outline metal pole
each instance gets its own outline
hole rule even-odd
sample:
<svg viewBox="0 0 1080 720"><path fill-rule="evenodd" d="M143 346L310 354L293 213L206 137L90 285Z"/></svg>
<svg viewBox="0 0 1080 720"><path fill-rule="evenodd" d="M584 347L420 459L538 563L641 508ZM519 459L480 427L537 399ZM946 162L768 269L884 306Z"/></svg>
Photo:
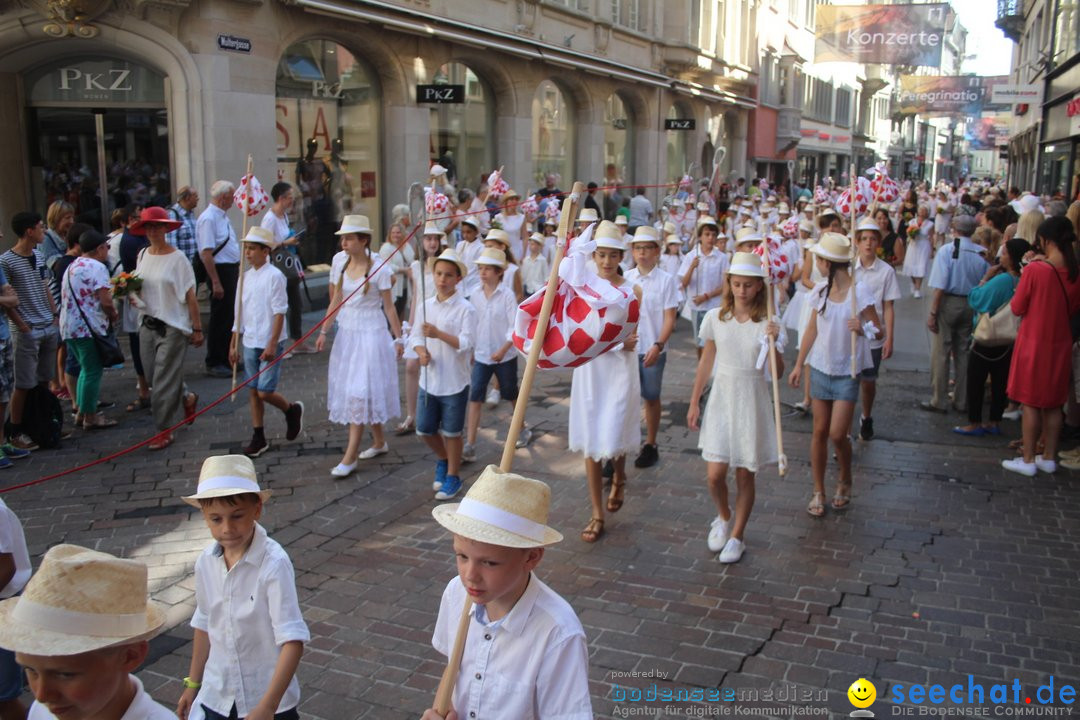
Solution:
<svg viewBox="0 0 1080 720"><path fill-rule="evenodd" d="M110 217L108 207L109 203L107 187L104 134L104 111L94 111L99 187L99 195L101 210L101 218L100 227L103 232L109 232L110 228Z"/></svg>

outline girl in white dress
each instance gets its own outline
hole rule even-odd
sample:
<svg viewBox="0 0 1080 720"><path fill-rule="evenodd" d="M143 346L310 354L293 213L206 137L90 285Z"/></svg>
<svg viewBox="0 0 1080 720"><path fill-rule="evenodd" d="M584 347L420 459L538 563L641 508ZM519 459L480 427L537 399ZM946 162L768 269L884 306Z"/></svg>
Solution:
<svg viewBox="0 0 1080 720"><path fill-rule="evenodd" d="M699 400L707 382L720 391L710 393L700 428L699 447L706 462L708 487L718 512L710 527L707 544L711 552L720 552L719 561L726 563L738 562L745 549L743 537L755 498L755 474L761 465L777 462L777 440L768 386L756 364L763 336L779 337L780 326L767 318L764 272L760 257L754 253L739 252L733 257L721 307L707 312L700 331L704 344L690 400L687 422L691 430L699 427ZM735 476L738 489L733 519L729 504L726 477L730 465L735 465ZM777 352L777 373L783 372L782 354Z"/></svg>
<svg viewBox="0 0 1080 720"><path fill-rule="evenodd" d="M349 439L341 462L330 471L336 477L346 477L355 470L358 459L367 459L389 452L383 434L383 423L398 415L400 410L396 361L403 348L393 340L401 337L401 328L391 295L393 269L370 251L372 232L365 216L349 215L344 218L339 232L344 252L332 266L330 274L330 299L324 324L316 342L316 350L321 352L325 346L329 322L336 319L338 328L328 366L328 408L330 422L349 425ZM359 449L365 426L371 424L374 445L360 454Z"/></svg>
<svg viewBox="0 0 1080 720"><path fill-rule="evenodd" d="M528 234L528 228L525 217L518 209L520 198L517 192L511 189L502 197L503 210L495 216L493 223L498 223L502 230L507 234L509 245L514 257L523 257L525 250L525 244Z"/></svg>
<svg viewBox="0 0 1080 720"><path fill-rule="evenodd" d="M410 264L409 287L410 307L408 327L415 327L417 308L422 308L424 302L435 295L435 286L429 260L438 256L445 247L446 235L433 224L427 224L421 244L421 256ZM407 417L396 427L396 434L401 436L415 433L416 406L419 389L420 366L418 355L410 348L405 348L403 356L406 361L405 377ZM424 268L423 283L421 279L421 268ZM406 336L409 330L403 330Z"/></svg>
<svg viewBox="0 0 1080 720"><path fill-rule="evenodd" d="M641 442L640 421L642 409L635 328L627 341L574 370L572 378L569 424L569 451L583 453L592 512L591 520L581 534L582 540L589 543L597 541L604 531L604 518L602 462L611 458L614 469L610 493L606 505L607 512L616 512L623 506L624 498L626 453L638 450ZM617 271L626 249L621 232L614 223L602 221L595 234L596 249L593 255L599 277L620 288L627 282ZM641 291L636 285L633 290L640 303Z"/></svg>
<svg viewBox="0 0 1080 720"><path fill-rule="evenodd" d="M934 237L934 222L929 219L929 210L927 206L920 204L917 211L917 217L908 225L907 245L903 267L903 273L911 278L913 286L913 297L922 298L921 286L929 268L932 252ZM918 230L912 230L913 226Z"/></svg>
<svg viewBox="0 0 1080 720"><path fill-rule="evenodd" d="M835 511L849 508L852 482L851 465L852 449L850 433L855 405L859 396L859 379L851 374L851 331L856 333L855 375L873 366L867 335L875 336L881 332L881 324L875 309L873 294L863 282L853 284L848 269L851 244L847 237L827 231L811 249L819 270L827 278L810 292L808 301L813 311L801 342L798 357L789 378L791 387L799 386L805 362L810 366L813 425L811 460L814 491L806 512L815 517L824 516L824 480L829 440L833 442L839 467L837 487L831 504ZM855 292L857 317L853 317L850 292Z"/></svg>

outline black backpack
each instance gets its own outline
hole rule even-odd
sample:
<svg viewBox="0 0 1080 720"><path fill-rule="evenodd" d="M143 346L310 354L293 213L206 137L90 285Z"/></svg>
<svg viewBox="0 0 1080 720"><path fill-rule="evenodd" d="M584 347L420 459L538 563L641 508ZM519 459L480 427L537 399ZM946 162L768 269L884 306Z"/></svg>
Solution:
<svg viewBox="0 0 1080 720"><path fill-rule="evenodd" d="M38 385L28 391L24 407L22 427L23 431L42 449L56 448L60 443L63 421L63 411L60 402L46 386Z"/></svg>

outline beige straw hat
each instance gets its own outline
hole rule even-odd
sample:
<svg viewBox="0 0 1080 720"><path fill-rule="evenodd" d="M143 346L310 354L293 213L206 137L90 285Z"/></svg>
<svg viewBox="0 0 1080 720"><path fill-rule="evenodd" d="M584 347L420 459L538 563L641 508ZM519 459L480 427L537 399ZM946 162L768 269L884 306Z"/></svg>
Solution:
<svg viewBox="0 0 1080 720"><path fill-rule="evenodd" d="M259 244L272 249L276 246L273 233L268 229L257 226L250 228L243 241L245 243Z"/></svg>
<svg viewBox="0 0 1080 720"><path fill-rule="evenodd" d="M697 235L700 235L701 231L704 227L712 227L716 233L720 232L719 224L714 217L708 215L704 215L698 218L696 231Z"/></svg>
<svg viewBox="0 0 1080 720"><path fill-rule="evenodd" d="M182 498L186 503L195 507L200 507L200 500L250 493L258 494L261 500L266 501L271 495L273 491L260 489L252 459L243 455L209 456L202 465L196 494Z"/></svg>
<svg viewBox="0 0 1080 720"><path fill-rule="evenodd" d="M599 223L593 237L597 248L605 248L626 251L626 246L622 230L612 222L608 221L603 221Z"/></svg>
<svg viewBox="0 0 1080 720"><path fill-rule="evenodd" d="M147 640L160 632L166 621L165 611L158 603L148 600L147 568L143 563L68 544L53 546L45 555L38 571L31 577L21 596L0 601L0 647L16 652L44 656L70 656L104 648Z"/></svg>
<svg viewBox="0 0 1080 720"><path fill-rule="evenodd" d="M843 234L832 232L827 232L822 234L818 242L809 248L810 252L829 261L845 263L850 262L850 251L851 245L849 239Z"/></svg>
<svg viewBox="0 0 1080 720"><path fill-rule="evenodd" d="M598 222L600 219L595 208L584 208L580 211L576 223L587 223Z"/></svg>
<svg viewBox="0 0 1080 720"><path fill-rule="evenodd" d="M763 241L763 237L754 227L745 227L745 226L738 229L735 234L735 242L736 246L743 243L755 242L759 243Z"/></svg>
<svg viewBox="0 0 1080 720"><path fill-rule="evenodd" d="M676 245L683 246L683 241L678 235L672 234L667 235L665 245Z"/></svg>
<svg viewBox="0 0 1080 720"><path fill-rule="evenodd" d="M443 261L452 262L458 267L461 277L464 278L468 273L468 269L466 265L461 259L454 249L448 248L432 261L432 270L436 262Z"/></svg>
<svg viewBox="0 0 1080 720"><path fill-rule="evenodd" d="M661 243L657 230L651 226L645 225L637 227L633 236L630 242L631 244L646 243L652 243L659 247Z"/></svg>
<svg viewBox="0 0 1080 720"><path fill-rule="evenodd" d="M430 221L425 224L423 235L436 235L444 238L446 237L446 233L438 227L438 225Z"/></svg>
<svg viewBox="0 0 1080 720"><path fill-rule="evenodd" d="M346 215L343 219L340 228L335 234L342 235L354 233L361 234L371 234L372 231L368 217L364 215Z"/></svg>
<svg viewBox="0 0 1080 720"><path fill-rule="evenodd" d="M765 274L761 264L761 257L755 253L745 252L736 252L733 257L727 274L731 275L764 278Z"/></svg>
<svg viewBox="0 0 1080 720"><path fill-rule="evenodd" d="M628 226L628 218L624 215L617 215L613 223L619 226Z"/></svg>
<svg viewBox="0 0 1080 720"><path fill-rule="evenodd" d="M489 265L506 269L507 264L506 255L502 250L491 248L485 248L478 257L474 263L478 265Z"/></svg>
<svg viewBox="0 0 1080 720"><path fill-rule="evenodd" d="M563 538L562 534L547 526L550 503L550 487L543 482L511 473L502 473L495 465L489 465L468 491L462 503L439 505L432 510L432 515L441 525L455 534L476 541L505 547L522 548L540 547L560 542Z"/></svg>
<svg viewBox="0 0 1080 720"><path fill-rule="evenodd" d="M868 216L864 216L859 221L856 227L856 232L867 231L873 231L881 234L881 230L876 221Z"/></svg>
<svg viewBox="0 0 1080 720"><path fill-rule="evenodd" d="M499 228L493 228L489 230L484 238L485 241L492 240L501 243L505 248L509 248L510 242L508 234L503 230Z"/></svg>
<svg viewBox="0 0 1080 720"><path fill-rule="evenodd" d="M530 234L528 240L531 242L535 242L544 245L547 241L546 237L542 233L538 232L534 232Z"/></svg>

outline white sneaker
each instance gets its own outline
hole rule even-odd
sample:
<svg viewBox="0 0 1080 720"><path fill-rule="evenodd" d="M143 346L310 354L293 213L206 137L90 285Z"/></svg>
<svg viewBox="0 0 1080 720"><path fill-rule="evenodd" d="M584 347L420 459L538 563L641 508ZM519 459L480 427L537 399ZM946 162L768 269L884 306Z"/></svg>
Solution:
<svg viewBox="0 0 1080 720"><path fill-rule="evenodd" d="M1015 409L1017 410L1002 412L1002 418L1012 421L1017 421L1021 419L1021 409Z"/></svg>
<svg viewBox="0 0 1080 720"><path fill-rule="evenodd" d="M1011 459L1001 461L1002 468L1029 477L1034 477L1037 472L1037 466L1035 462L1029 463L1025 462L1021 456Z"/></svg>
<svg viewBox="0 0 1080 720"><path fill-rule="evenodd" d="M462 462L474 462L476 459L476 449L474 444L464 444L462 452Z"/></svg>
<svg viewBox="0 0 1080 720"><path fill-rule="evenodd" d="M485 400L486 404L492 408L496 408L501 398L500 391L496 388L493 387L488 390Z"/></svg>
<svg viewBox="0 0 1080 720"><path fill-rule="evenodd" d="M724 563L735 563L740 560L745 550L745 546L744 542L732 537L728 539L719 556L719 562Z"/></svg>
<svg viewBox="0 0 1080 720"><path fill-rule="evenodd" d="M343 478L349 476L356 470L356 463L347 465L340 463L329 472L333 477Z"/></svg>
<svg viewBox="0 0 1080 720"><path fill-rule="evenodd" d="M1053 459L1046 459L1041 455L1036 455L1034 464L1038 470L1048 474L1052 474L1056 472L1057 464Z"/></svg>
<svg viewBox="0 0 1080 720"><path fill-rule="evenodd" d="M515 444L515 448L524 448L531 442L533 435L532 431L527 427L523 427Z"/></svg>
<svg viewBox="0 0 1080 720"><path fill-rule="evenodd" d="M913 293L913 297L917 299L919 299L923 296L920 290L914 290Z"/></svg>
<svg viewBox="0 0 1080 720"><path fill-rule="evenodd" d="M730 535L730 531L731 521L725 521L719 515L712 521L707 540L707 544L710 551L714 552L718 552L722 550L727 542Z"/></svg>
<svg viewBox="0 0 1080 720"><path fill-rule="evenodd" d="M367 460L388 453L389 449L387 444L384 443L381 447L371 447L365 450L358 455L358 458L362 460Z"/></svg>

